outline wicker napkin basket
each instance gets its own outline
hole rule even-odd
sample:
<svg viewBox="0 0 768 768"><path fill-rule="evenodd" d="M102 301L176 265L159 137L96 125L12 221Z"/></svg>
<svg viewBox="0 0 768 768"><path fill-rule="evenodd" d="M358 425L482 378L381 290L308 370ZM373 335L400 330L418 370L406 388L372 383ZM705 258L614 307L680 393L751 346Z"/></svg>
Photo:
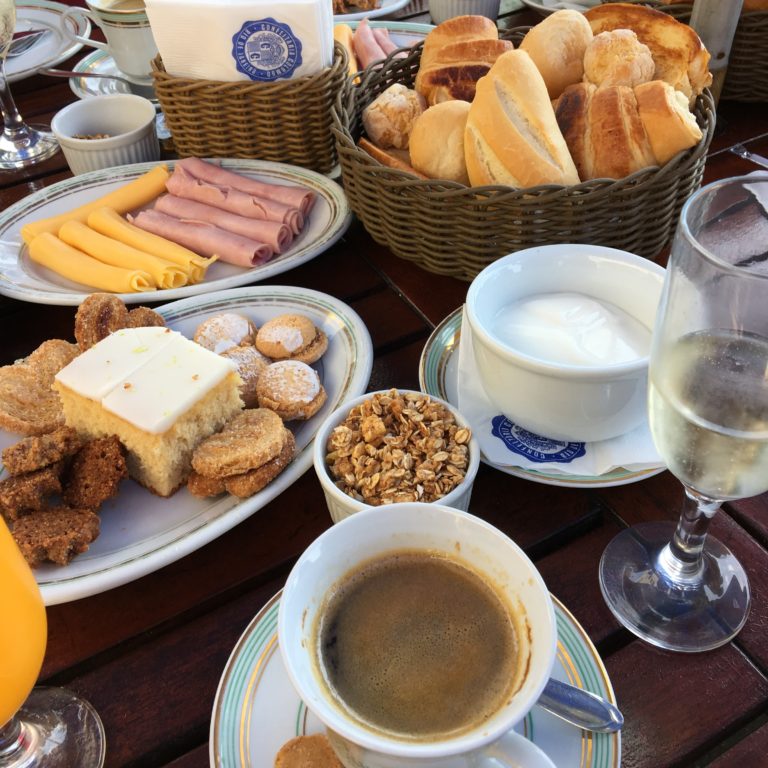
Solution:
<svg viewBox="0 0 768 768"><path fill-rule="evenodd" d="M225 82L175 77L166 72L159 54L152 63L155 91L179 156L247 158L287 163L311 169L323 173L329 173L338 163L331 127L331 108L347 76L347 57L343 48L336 44L332 66L315 75L269 83L245 82Z"/></svg>
<svg viewBox="0 0 768 768"><path fill-rule="evenodd" d="M741 13L732 43L728 65L720 99L742 102L768 102L768 10ZM639 2L666 13L685 23L690 21L693 7L692 3L665 4L659 0L623 0L627 2Z"/></svg>
<svg viewBox="0 0 768 768"><path fill-rule="evenodd" d="M707 92L696 101L695 113L704 135L698 146L677 155L664 166L644 169L618 181L595 180L568 187L549 185L519 190L504 186L467 187L456 182L416 179L413 175L381 165L355 144L362 132L362 109L394 82L413 87L423 46L420 42L404 57L386 59L382 67L366 69L358 86L348 81L339 93L333 111L333 127L345 191L351 206L371 236L398 256L415 262L427 270L470 281L499 256L528 247L557 243L588 243L624 249L654 260L672 238L683 202L701 185L707 151L714 132L715 114L712 96ZM502 33L518 45L526 30L519 28Z"/></svg>

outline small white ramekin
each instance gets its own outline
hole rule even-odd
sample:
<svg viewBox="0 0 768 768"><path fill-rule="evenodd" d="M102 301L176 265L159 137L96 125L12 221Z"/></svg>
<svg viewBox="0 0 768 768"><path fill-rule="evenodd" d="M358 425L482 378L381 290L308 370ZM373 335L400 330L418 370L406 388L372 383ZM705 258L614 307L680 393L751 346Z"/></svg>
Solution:
<svg viewBox="0 0 768 768"><path fill-rule="evenodd" d="M314 439L313 452L314 468L323 490L331 517L335 523L359 511L370 508L369 504L359 501L338 488L330 474L325 460L329 435L335 427L344 421L353 408L370 399L376 394L384 393L389 390L378 392L371 392L344 403L327 417L320 426ZM478 470L480 458L480 450L478 441L473 432L469 445L469 461L463 481L450 492L434 502L464 511L468 511L474 479ZM439 403L449 410L459 426L470 428L469 423L451 404L437 397L429 396L432 401ZM403 395L413 390L397 389ZM423 393L415 393L426 397Z"/></svg>
<svg viewBox="0 0 768 768"><path fill-rule="evenodd" d="M52 119L51 128L61 147L72 173L76 175L105 168L160 159L160 149L155 126L156 109L149 100L135 94L112 94L80 100L69 105L58 112ZM76 138L76 136L90 136L104 134L108 138Z"/></svg>
<svg viewBox="0 0 768 768"><path fill-rule="evenodd" d="M499 13L500 0L429 0L429 11L434 24L439 24L453 17L467 15L481 15L496 21Z"/></svg>

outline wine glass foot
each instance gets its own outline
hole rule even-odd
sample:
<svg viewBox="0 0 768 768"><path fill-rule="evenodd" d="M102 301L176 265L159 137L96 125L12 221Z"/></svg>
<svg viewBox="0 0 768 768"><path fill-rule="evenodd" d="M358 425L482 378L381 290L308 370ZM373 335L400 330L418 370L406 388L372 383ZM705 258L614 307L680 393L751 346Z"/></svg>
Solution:
<svg viewBox="0 0 768 768"><path fill-rule="evenodd" d="M747 576L735 556L718 540L708 536L703 551L703 566L696 578L672 579L658 568L659 555L672 538L675 528L674 523L647 523L627 529L614 538L603 553L600 564L600 587L607 604L614 615L625 627L647 642L665 649L688 652L705 651L724 645L739 632L748 614L750 598Z"/></svg>
<svg viewBox="0 0 768 768"><path fill-rule="evenodd" d="M0 135L0 169L10 170L23 168L42 161L56 154L59 150L59 145L54 135L43 126L24 125L21 129L11 132L6 131Z"/></svg>
<svg viewBox="0 0 768 768"><path fill-rule="evenodd" d="M6 754L0 754L0 768L74 768L101 768L104 762L106 745L105 733L100 717L90 704L66 689L50 687L38 687L33 690L16 716L21 728L18 740L18 748Z"/></svg>

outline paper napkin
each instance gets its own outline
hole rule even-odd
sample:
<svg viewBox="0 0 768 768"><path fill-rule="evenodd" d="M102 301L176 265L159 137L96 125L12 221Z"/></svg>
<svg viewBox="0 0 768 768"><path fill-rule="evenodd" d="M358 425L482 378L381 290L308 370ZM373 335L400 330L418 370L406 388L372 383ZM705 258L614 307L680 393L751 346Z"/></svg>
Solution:
<svg viewBox="0 0 768 768"><path fill-rule="evenodd" d="M244 81L269 82L315 74L333 64L333 10L331 0L283 0L279 3L259 0L146 0L147 13L155 40L166 71L173 76L229 82Z"/></svg>
<svg viewBox="0 0 768 768"><path fill-rule="evenodd" d="M657 467L664 464L655 449L647 422L629 433L612 439L587 443L554 440L534 434L518 426L499 413L489 400L481 384L474 362L471 329L464 310L460 337L458 371L458 409L471 425L486 459L495 464L565 474L597 476L621 467L633 471Z"/></svg>

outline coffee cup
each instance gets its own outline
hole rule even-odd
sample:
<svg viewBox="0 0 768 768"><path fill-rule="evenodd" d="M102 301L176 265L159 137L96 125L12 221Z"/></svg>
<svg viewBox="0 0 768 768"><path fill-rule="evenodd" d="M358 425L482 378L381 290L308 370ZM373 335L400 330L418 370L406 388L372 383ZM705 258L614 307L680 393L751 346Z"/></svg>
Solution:
<svg viewBox="0 0 768 768"><path fill-rule="evenodd" d="M366 509L334 525L311 544L292 568L281 599L278 621L279 648L291 682L309 709L324 723L333 748L346 768L468 768L472 766L552 766L545 754L513 730L536 702L550 675L555 658L557 635L552 599L538 571L520 547L499 530L473 515L438 504L400 503Z"/></svg>
<svg viewBox="0 0 768 768"><path fill-rule="evenodd" d="M87 8L72 7L65 10L62 15L63 30L67 37L88 46L104 50L112 56L118 69L127 77L140 83L147 83L151 81L151 63L158 51L146 12L143 0L86 0ZM101 28L106 39L106 43L74 34L67 23L63 23L69 16L86 16Z"/></svg>

